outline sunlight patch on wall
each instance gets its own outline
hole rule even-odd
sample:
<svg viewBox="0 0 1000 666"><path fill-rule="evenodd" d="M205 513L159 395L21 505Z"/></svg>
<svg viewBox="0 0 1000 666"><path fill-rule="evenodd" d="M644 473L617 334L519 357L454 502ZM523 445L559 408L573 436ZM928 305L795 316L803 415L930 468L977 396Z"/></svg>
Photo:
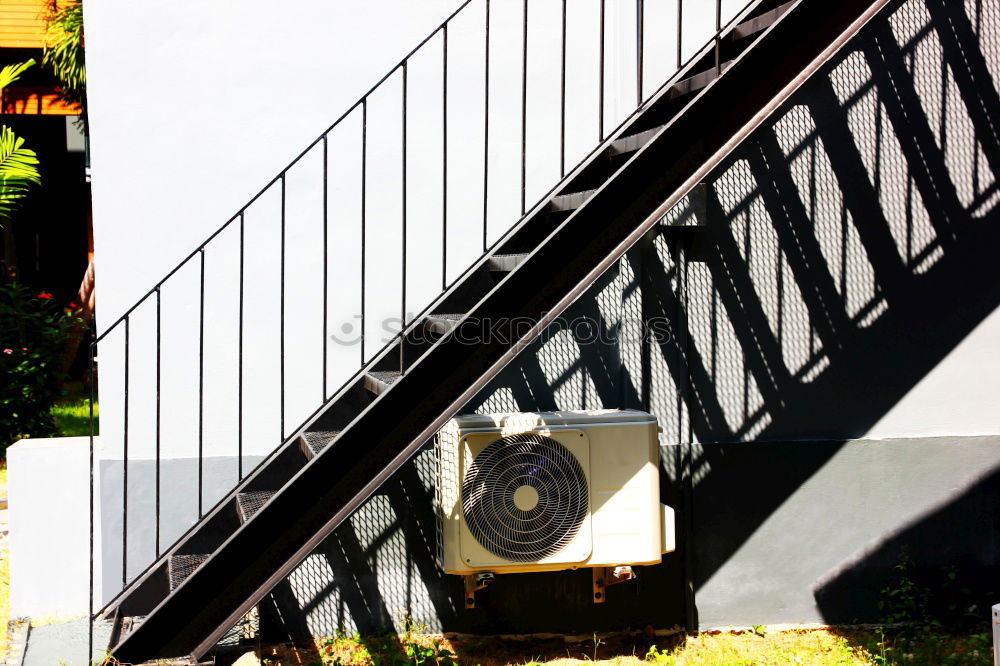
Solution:
<svg viewBox="0 0 1000 666"><path fill-rule="evenodd" d="M747 365L747 359L732 323L734 318L744 317L744 313L728 311L720 299L718 289L707 265L702 263L692 263L689 267L689 290L691 297L688 308L690 344L699 350L710 384L714 389L715 397L725 423L715 423L713 429L721 434L720 426L730 433L734 432L745 422L750 411L761 405L763 401L757 382Z"/></svg>
<svg viewBox="0 0 1000 666"><path fill-rule="evenodd" d="M589 397L597 395L596 389L581 363L581 354L590 352L583 352L571 333L565 329L557 330L539 349L536 357L545 379L552 392L557 409L570 409L579 408L589 404Z"/></svg>

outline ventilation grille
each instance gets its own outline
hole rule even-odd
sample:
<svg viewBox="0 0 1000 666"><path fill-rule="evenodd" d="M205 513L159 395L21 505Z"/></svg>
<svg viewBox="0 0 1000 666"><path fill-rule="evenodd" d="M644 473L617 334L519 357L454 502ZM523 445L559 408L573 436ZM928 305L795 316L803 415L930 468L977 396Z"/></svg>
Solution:
<svg viewBox="0 0 1000 666"><path fill-rule="evenodd" d="M462 490L464 518L469 530L481 545L494 555L514 562L529 562L539 560L559 552L576 536L589 511L589 495L586 477L576 457L565 447L551 438L530 433L508 436L491 443L476 456L466 473Z"/></svg>

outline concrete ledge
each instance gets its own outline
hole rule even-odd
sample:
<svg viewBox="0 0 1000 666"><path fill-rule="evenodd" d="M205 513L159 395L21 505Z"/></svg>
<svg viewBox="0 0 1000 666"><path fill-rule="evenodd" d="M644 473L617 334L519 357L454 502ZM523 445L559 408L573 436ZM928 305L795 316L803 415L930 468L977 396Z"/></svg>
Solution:
<svg viewBox="0 0 1000 666"><path fill-rule="evenodd" d="M7 449L10 546L11 616L54 617L69 617L87 614L89 610L90 534L89 496L90 470L90 437L22 439Z"/></svg>

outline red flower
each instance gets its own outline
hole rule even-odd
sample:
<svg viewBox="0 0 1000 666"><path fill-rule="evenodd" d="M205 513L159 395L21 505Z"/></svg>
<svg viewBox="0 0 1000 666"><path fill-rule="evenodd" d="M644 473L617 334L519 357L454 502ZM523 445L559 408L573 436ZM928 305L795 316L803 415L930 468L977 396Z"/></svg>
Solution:
<svg viewBox="0 0 1000 666"><path fill-rule="evenodd" d="M69 304L69 307L73 309L75 309L79 307L76 303L71 301Z"/></svg>
<svg viewBox="0 0 1000 666"><path fill-rule="evenodd" d="M13 350L9 348L5 348L4 350L3 348L3 353L9 355L13 353Z"/></svg>
<svg viewBox="0 0 1000 666"><path fill-rule="evenodd" d="M52 298L53 294L49 292L43 292L45 291L38 293L37 298L47 300Z"/></svg>

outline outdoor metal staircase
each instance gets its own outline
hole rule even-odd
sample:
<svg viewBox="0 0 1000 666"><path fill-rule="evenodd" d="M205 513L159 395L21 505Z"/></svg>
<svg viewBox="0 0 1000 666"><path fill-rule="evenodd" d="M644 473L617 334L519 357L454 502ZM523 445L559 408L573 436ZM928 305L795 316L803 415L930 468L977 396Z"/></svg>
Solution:
<svg viewBox="0 0 1000 666"><path fill-rule="evenodd" d="M140 575L131 580L101 614L117 621L110 652L123 663L138 663L160 657L200 658L326 537L344 521L561 312L645 234L726 155L885 4L888 0L757 0L746 7L664 85L647 96L639 88L637 109L619 127L602 138L600 145L496 243L339 390L330 395L302 426Z"/></svg>

